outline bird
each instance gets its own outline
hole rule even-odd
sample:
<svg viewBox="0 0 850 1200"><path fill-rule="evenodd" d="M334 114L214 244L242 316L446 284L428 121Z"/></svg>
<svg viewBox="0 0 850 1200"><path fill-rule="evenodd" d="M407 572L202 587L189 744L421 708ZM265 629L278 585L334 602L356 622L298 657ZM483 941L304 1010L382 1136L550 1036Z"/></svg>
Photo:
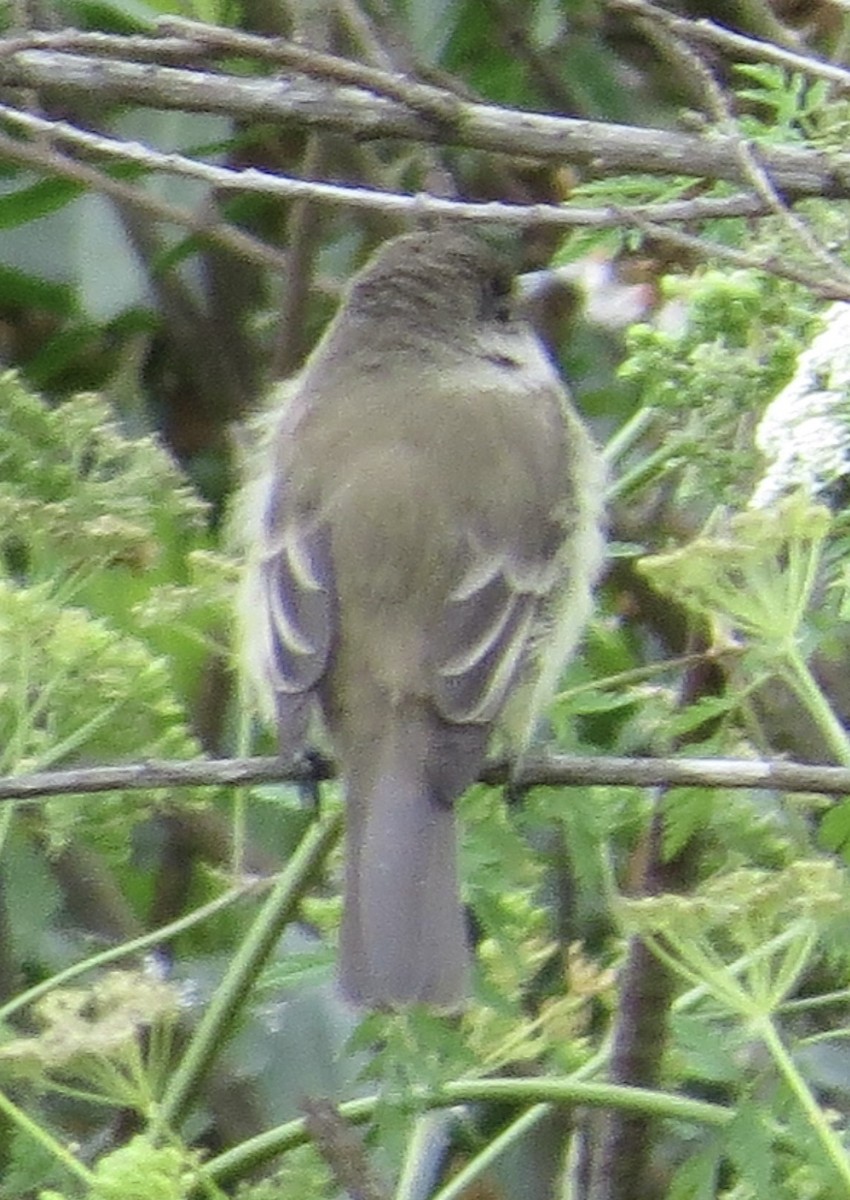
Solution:
<svg viewBox="0 0 850 1200"><path fill-rule="evenodd" d="M339 959L341 992L352 1002L374 1009L397 1009L416 1002L449 1012L465 1003L471 963L458 879L455 801L476 779L495 739L512 753L521 753L586 625L603 554L604 473L596 447L542 344L514 307L512 275L500 254L481 236L448 227L404 233L385 242L350 282L340 308L303 368L269 417L245 487L242 524L248 552L240 603L244 667L260 702L276 721L281 757L292 761L303 753L319 716L339 764L345 798L344 894Z"/></svg>

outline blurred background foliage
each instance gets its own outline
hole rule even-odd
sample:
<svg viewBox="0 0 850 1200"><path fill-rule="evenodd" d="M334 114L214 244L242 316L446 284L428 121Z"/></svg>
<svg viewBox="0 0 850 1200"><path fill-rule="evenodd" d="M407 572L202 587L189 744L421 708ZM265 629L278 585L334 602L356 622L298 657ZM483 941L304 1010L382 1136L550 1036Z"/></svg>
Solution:
<svg viewBox="0 0 850 1200"><path fill-rule="evenodd" d="M477 961L474 1002L463 1016L355 1014L332 986L340 875L336 785L322 785L319 823L306 788L273 784L245 789L177 789L67 797L0 808L0 1197L267 1196L621 1200L850 1196L847 887L850 811L816 796L713 789L539 788L519 797L480 784L463 799L463 874ZM77 183L0 160L0 613L0 773L274 749L239 700L230 617L239 559L233 548L236 424L258 410L271 383L296 372L334 309L343 282L400 220L377 208L352 210L254 195L227 198L196 182L123 173L140 191L226 221L286 254L277 270ZM823 494L789 495L767 511L748 507L766 466L756 427L823 323L823 304L803 285L743 266L732 269L643 233L591 229L567 236L548 226L517 235L523 269L538 273L533 313L609 458L611 556L592 630L564 679L544 736L562 752L754 757L779 752L847 766L845 442ZM133 36L170 13L339 53L498 104L647 127L707 123L698 82L624 14L595 0L200 0L189 8L136 0L13 0L4 11L5 38L72 27ZM443 146L361 141L243 118L81 102L55 88L2 100L116 136L234 166L464 199L613 205L724 193L724 186L656 175L593 180L570 168ZM768 64L744 70L713 49L707 62L749 138L833 150L843 144L847 108L839 93ZM835 3L678 4L675 11L842 63L847 49L847 12ZM781 214L707 222L694 231L769 262L808 263L812 245ZM818 199L801 206L809 239L846 265L847 205ZM308 1109L309 1145L300 1123L306 1098L327 1099L370 1125L364 1139L334 1111ZM657 1089L622 1118L624 1084ZM555 1106L519 1085L562 1087ZM270 65L234 59L231 70L267 74ZM429 1114L423 1089L453 1103ZM833 387L846 404L843 367Z"/></svg>

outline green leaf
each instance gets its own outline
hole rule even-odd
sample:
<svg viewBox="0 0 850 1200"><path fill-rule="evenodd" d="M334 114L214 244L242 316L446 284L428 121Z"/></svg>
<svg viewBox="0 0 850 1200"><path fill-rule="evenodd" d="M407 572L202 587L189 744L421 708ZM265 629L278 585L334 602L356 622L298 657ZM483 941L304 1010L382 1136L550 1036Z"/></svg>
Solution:
<svg viewBox="0 0 850 1200"><path fill-rule="evenodd" d="M569 695L564 706L567 713L574 715L589 715L599 713L613 712L625 708L633 707L637 702L637 697L627 691L619 692L612 690L589 690Z"/></svg>
<svg viewBox="0 0 850 1200"><path fill-rule="evenodd" d="M709 1144L687 1160L676 1170L665 1200L715 1200L721 1156L720 1144L713 1139Z"/></svg>
<svg viewBox="0 0 850 1200"><path fill-rule="evenodd" d="M139 0L78 0L65 0L74 19L73 23L80 28L129 35L148 32L160 11Z"/></svg>
<svg viewBox="0 0 850 1200"><path fill-rule="evenodd" d="M663 804L664 831L663 838L663 852L666 860L670 860L678 854L697 832L706 827L709 821L714 800L714 790L695 788L682 788L668 790L664 795Z"/></svg>
<svg viewBox="0 0 850 1200"><path fill-rule="evenodd" d="M601 788L560 789L552 787L536 788L528 800L527 808L530 813L548 821L556 821L562 830L563 845L568 856L571 868L582 889L597 897L603 894L605 885L604 850L605 836L609 830L613 808L606 800L614 799L612 790Z"/></svg>
<svg viewBox="0 0 850 1200"><path fill-rule="evenodd" d="M700 1015L678 1012L673 1015L672 1022L674 1054L684 1060L684 1068L688 1075L709 1083L728 1084L739 1080L742 1073L741 1063L736 1053L745 1035L728 1021L721 1026L719 1022Z"/></svg>
<svg viewBox="0 0 850 1200"><path fill-rule="evenodd" d="M11 267L0 265L0 305L7 306L17 309L35 309L65 317L74 315L79 310L74 289L68 285L45 280Z"/></svg>
<svg viewBox="0 0 850 1200"><path fill-rule="evenodd" d="M753 1101L745 1101L729 1125L724 1129L723 1136L724 1147L742 1182L747 1185L753 1200L772 1200L776 1193L771 1181L773 1160L772 1141L766 1126L766 1115Z"/></svg>
<svg viewBox="0 0 850 1200"><path fill-rule="evenodd" d="M63 179L48 178L4 194L0 194L0 229L10 228L33 220L58 210L77 197L84 190L82 186Z"/></svg>
<svg viewBox="0 0 850 1200"><path fill-rule="evenodd" d="M843 801L828 811L820 823L819 832L819 841L825 849L841 854L845 860L850 861L850 799Z"/></svg>
<svg viewBox="0 0 850 1200"><path fill-rule="evenodd" d="M326 982L331 976L331 971L336 959L336 952L329 946L322 944L315 949L284 955L263 972L257 984L260 991L272 995L277 999L281 993L310 984Z"/></svg>
<svg viewBox="0 0 850 1200"><path fill-rule="evenodd" d="M685 708L674 713L671 718L670 727L670 737L678 737L690 733L704 725L727 715L736 708L739 699L733 695L705 696Z"/></svg>
<svg viewBox="0 0 850 1200"><path fill-rule="evenodd" d="M13 827L3 848L3 866L5 899L8 915L7 936L16 955L24 961L37 961L45 951L45 942L62 902L59 890L42 856L38 854L27 837L18 829Z"/></svg>
<svg viewBox="0 0 850 1200"><path fill-rule="evenodd" d="M98 325L86 322L80 323L75 322L52 337L46 339L27 364L26 371L28 381L33 387L48 389L60 379L63 373L84 358L89 347L97 345L101 338L101 331Z"/></svg>

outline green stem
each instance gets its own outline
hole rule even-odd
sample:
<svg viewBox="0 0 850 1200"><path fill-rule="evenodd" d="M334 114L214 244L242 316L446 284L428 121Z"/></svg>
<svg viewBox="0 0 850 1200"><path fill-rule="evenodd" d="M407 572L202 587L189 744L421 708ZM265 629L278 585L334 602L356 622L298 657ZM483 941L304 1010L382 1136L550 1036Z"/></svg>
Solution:
<svg viewBox="0 0 850 1200"><path fill-rule="evenodd" d="M246 832L248 787L242 786L234 789L232 802L233 814L232 863L233 876L239 878L244 870L247 836ZM239 756L248 756L251 751L251 704L244 692L244 681L240 682L239 711L241 715L238 727L237 750Z"/></svg>
<svg viewBox="0 0 850 1200"><path fill-rule="evenodd" d="M562 703L587 693L620 689L633 684L655 679L673 673L680 674L684 669L706 660L705 654L688 654L662 660L639 667L597 678L560 690L555 697L556 702ZM724 655L731 655L733 651L724 650Z"/></svg>
<svg viewBox="0 0 850 1200"><path fill-rule="evenodd" d="M513 1121L495 1137L458 1172L431 1200L455 1200L509 1148L534 1128L552 1109L552 1104L543 1102L532 1106ZM567 1078L576 1082L590 1078L607 1063L610 1056L610 1046L606 1044ZM404 1171L396 1193L395 1200L407 1200L408 1195L413 1195L414 1178L409 1181Z"/></svg>
<svg viewBox="0 0 850 1200"><path fill-rule="evenodd" d="M805 551L801 545L789 553L789 572L792 582L791 595L796 595L797 603L793 627L796 633L800 628L806 613L810 607L820 571L826 539L825 535L813 540Z"/></svg>
<svg viewBox="0 0 850 1200"><path fill-rule="evenodd" d="M87 1190L91 1189L95 1181L93 1173L60 1143L12 1102L4 1093L0 1090L0 1111L21 1130L44 1148L70 1173L80 1180Z"/></svg>
<svg viewBox="0 0 850 1200"><path fill-rule="evenodd" d="M137 938L106 950L73 965L19 994L0 1007L0 1024L5 1023L9 1017L47 994L85 973L136 954L170 939L239 901L256 893L257 884L250 887L231 891L181 918Z"/></svg>
<svg viewBox="0 0 850 1200"><path fill-rule="evenodd" d="M404 1160L394 1195L394 1200L415 1200L422 1195L422 1174L423 1166L431 1157L431 1146L435 1136L440 1136L445 1120L442 1114L432 1110L416 1117L411 1135L408 1140ZM439 1200L431 1196L429 1200Z"/></svg>
<svg viewBox="0 0 850 1200"><path fill-rule="evenodd" d="M188 1110L200 1083L227 1039L235 1016L286 925L291 921L298 903L328 851L337 839L341 827L342 815L339 811L321 817L310 827L282 873L263 907L256 917L204 1014L180 1063L172 1076L159 1106L155 1132L160 1134L162 1126L177 1129Z"/></svg>
<svg viewBox="0 0 850 1200"><path fill-rule="evenodd" d="M675 453L677 447L663 446L650 454L629 471L610 483L606 491L606 501L611 504L616 500L621 500L644 485L646 481L662 473L664 469Z"/></svg>
<svg viewBox="0 0 850 1200"><path fill-rule="evenodd" d="M736 977L747 971L753 963L759 960L769 960L779 951L790 945L798 936L797 929L786 929L782 933L758 946L752 951L740 957L724 968L731 976ZM674 1012L686 1011L706 998L713 995L712 987L703 981L677 997L672 1006Z"/></svg>
<svg viewBox="0 0 850 1200"><path fill-rule="evenodd" d="M494 1138L441 1188L432 1196L430 1200L457 1200L514 1142L529 1132L552 1110L552 1105L545 1103L539 1103L532 1106ZM403 1200L398 1193L395 1200Z"/></svg>
<svg viewBox="0 0 850 1200"><path fill-rule="evenodd" d="M796 643L790 641L785 648L786 678L817 724L839 765L850 766L850 741L844 728L814 678Z"/></svg>
<svg viewBox="0 0 850 1200"><path fill-rule="evenodd" d="M733 1120L735 1113L732 1108L649 1089L583 1081L568 1077L559 1079L515 1079L463 1080L446 1085L437 1092L414 1091L407 1100L416 1110L480 1102L554 1104L611 1108L721 1129ZM309 1141L304 1120L297 1120L257 1136L221 1154L206 1164L205 1174L220 1184L240 1177L274 1157ZM374 1096L341 1104L338 1109L343 1118L354 1123L364 1123L371 1119L378 1104L386 1101Z"/></svg>
<svg viewBox="0 0 850 1200"><path fill-rule="evenodd" d="M638 409L609 440L603 449L602 454L603 459L608 466L612 467L630 451L641 439L654 423L658 415L658 410L650 406L645 406Z"/></svg>
<svg viewBox="0 0 850 1200"><path fill-rule="evenodd" d="M850 1160L842 1144L795 1065L769 1016L765 1016L753 1022L755 1031L765 1043L776 1065L807 1117L826 1154L846 1188L846 1195L850 1196Z"/></svg>
<svg viewBox="0 0 850 1200"><path fill-rule="evenodd" d="M772 1012L776 1010L787 995L791 993L809 962L818 940L818 934L809 919L802 919L792 923L792 931L796 934L777 961L767 972L767 983L762 995L765 1008Z"/></svg>
<svg viewBox="0 0 850 1200"><path fill-rule="evenodd" d="M17 804L11 803L0 812L0 855L2 855L13 819L17 810Z"/></svg>
<svg viewBox="0 0 850 1200"><path fill-rule="evenodd" d="M838 1004L845 1005L850 1001L850 988L845 988L833 992L786 1001L776 1010L781 1014L796 1012L814 1011L820 1008ZM832 1036L832 1030L828 1036Z"/></svg>

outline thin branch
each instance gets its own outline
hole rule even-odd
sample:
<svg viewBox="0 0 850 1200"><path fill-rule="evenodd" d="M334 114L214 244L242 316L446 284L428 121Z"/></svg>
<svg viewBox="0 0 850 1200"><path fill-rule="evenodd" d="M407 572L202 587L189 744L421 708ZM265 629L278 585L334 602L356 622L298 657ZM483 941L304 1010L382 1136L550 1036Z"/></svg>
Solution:
<svg viewBox="0 0 850 1200"><path fill-rule="evenodd" d="M372 65L388 70L392 68L393 62L390 52L382 43L374 23L361 7L357 0L336 0L335 6L339 19L346 28L348 33L360 52L360 57L365 59Z"/></svg>
<svg viewBox="0 0 850 1200"><path fill-rule="evenodd" d="M50 89L54 94L83 95L90 100L129 102L161 108L222 113L233 117L292 122L310 128L336 130L364 140L395 138L460 146L517 155L537 161L580 164L597 176L637 171L742 181L736 140L573 119L460 101L455 119L436 121L411 110L409 105L357 89L307 81L257 79L37 50L20 51L3 58L0 41L0 84ZM850 197L850 158L845 155L830 157L801 147L765 147L763 161L776 187L789 197L810 195L833 198Z"/></svg>
<svg viewBox="0 0 850 1200"><path fill-rule="evenodd" d="M400 91L406 82L390 69L389 59L384 57L386 77L360 75L358 79L337 64L346 63L350 73L363 65L329 55L325 68L309 52L281 38L264 38L176 17L166 17L157 22L158 36L110 34L73 28L49 32L33 30L0 40L0 58L31 49L78 52L137 61L183 64L237 54L288 65L317 78L330 78L360 85L378 94L405 100L415 93ZM771 42L735 32L707 18L694 19L678 16L645 0L606 0L609 11L650 18L684 40L712 45L749 60L771 62L805 75L826 80L842 90L850 90L850 71L815 55L795 52ZM339 0L340 15L363 44L368 40L373 52L376 47L374 33L360 10L348 0ZM444 97L449 93L447 88L432 88ZM428 95L419 93L414 108Z"/></svg>
<svg viewBox="0 0 850 1200"><path fill-rule="evenodd" d="M288 262L281 296L271 368L273 378L288 378L301 366L311 347L312 335L304 319L314 279L324 226L325 209L313 199L302 198L291 204L288 209L284 241L288 249ZM329 41L329 9L323 6L297 5L293 11L293 32L306 52L325 48ZM301 174L310 179L334 174L334 160L338 155L338 139L328 135L312 132L306 140L300 168Z"/></svg>
<svg viewBox="0 0 850 1200"><path fill-rule="evenodd" d="M312 78L360 88L375 95L399 101L412 111L439 122L458 120L461 113L462 104L453 93L427 84L420 84L403 75L373 67L279 38L267 38L186 19L169 17L160 19L156 27L164 33L190 38L200 45L230 54L240 54L285 65Z"/></svg>
<svg viewBox="0 0 850 1200"><path fill-rule="evenodd" d="M619 973L617 1010L612 1027L608 1079L622 1085L656 1087L662 1078L670 1029L670 1010L678 987L674 973L661 963L643 938L634 933L629 939L625 958ZM629 1114L612 1110L591 1118L589 1144L590 1171L586 1191L587 1200L624 1200L651 1192L654 1153L660 1136L657 1124L645 1114ZM692 891L698 881L702 850L699 836L690 838L672 854L665 848L665 821L661 789L655 789L652 817L638 857L642 863L636 896L644 897ZM691 661L682 676L676 706L682 711L702 699L723 695L728 683L715 658L707 654L703 637L692 631L686 644ZM711 720L670 741L671 750L681 750L711 734Z"/></svg>
<svg viewBox="0 0 850 1200"><path fill-rule="evenodd" d="M489 18L492 40L498 43L511 58L522 63L527 78L532 81L537 94L545 100L546 106L558 111L574 113L582 111L580 82L573 78L573 73L563 70L563 46L558 41L545 47L538 45L526 11L511 0L484 0L484 12Z"/></svg>
<svg viewBox="0 0 850 1200"><path fill-rule="evenodd" d="M354 1125L344 1118L338 1106L326 1098L304 1097L299 1106L304 1116L305 1126L316 1150L329 1168L336 1183L351 1200L389 1200L389 1192L372 1167L363 1139Z"/></svg>
<svg viewBox="0 0 850 1200"><path fill-rule="evenodd" d="M366 207L402 214L454 218L482 222L492 221L517 225L551 224L567 228L579 226L610 228L635 220L659 222L691 222L732 217L763 215L769 210L764 201L748 192L722 198L704 198L628 207L569 207L539 203L527 205L496 202L468 202L421 194L409 194L326 183L266 172L255 168L238 170L194 160L178 153L162 153L142 144L84 130L64 121L52 120L0 103L0 119L41 138L45 136L91 154L161 172L200 180L223 190L263 193L293 199L307 198L350 207ZM4 141L2 152L37 166L34 150ZM192 216L196 231L215 236L219 230ZM179 223L180 210L161 203L164 218ZM42 169L53 170L48 157L42 152ZM101 187L90 175L85 181L90 187Z"/></svg>
<svg viewBox="0 0 850 1200"><path fill-rule="evenodd" d="M480 781L499 786L512 780L517 790L546 785L562 786L689 787L743 789L770 789L793 793L815 793L838 797L850 794L850 768L812 765L776 760L751 760L692 758L641 758L606 756L573 756L552 754L530 756L514 771L506 760L491 760L481 772ZM268 783L302 784L333 779L336 774L333 763L320 757L287 766L275 757L150 761L131 764L43 772L0 778L0 801L31 802L50 796L202 786L226 787Z"/></svg>
<svg viewBox="0 0 850 1200"><path fill-rule="evenodd" d="M703 100L714 119L718 133L735 140L743 174L757 196L763 199L792 237L797 240L807 256L829 271L834 282L845 288L850 286L850 278L843 263L820 244L807 225L790 209L763 165L761 149L740 134L737 123L726 95L701 55L689 46L663 22L656 21L654 13L649 17L638 17L638 23L648 37L675 60L679 61L685 71L698 79Z"/></svg>
<svg viewBox="0 0 850 1200"><path fill-rule="evenodd" d="M850 71L825 61L817 56L797 53L768 42L731 31L707 19L690 19L677 16L645 0L608 0L607 7L613 11L647 18L662 25L673 34L682 39L713 45L750 60L774 63L795 72L830 82L843 91L850 91Z"/></svg>
<svg viewBox="0 0 850 1200"><path fill-rule="evenodd" d="M767 210L766 201L750 194L626 207L581 208L542 204L530 205L449 200L424 194L408 195L360 187L323 183L268 173L257 169L238 170L197 161L176 153L162 153L135 142L127 142L82 130L63 121L53 121L0 104L0 120L16 125L32 135L51 139L117 162L127 162L150 169L203 181L220 190L278 195L292 199L305 197L331 204L382 211L414 219L447 218L522 227L550 225L559 228L592 227L596 228L633 227L698 255L769 272L798 282L827 299L849 299L849 287L770 256L757 257L691 235L667 231L662 222L689 222L730 217L763 215ZM155 200L148 208L166 220L172 220L252 258L279 269L286 259L257 240L217 223L207 226L202 219ZM37 157L22 143L11 143L8 156L53 171L48 152L40 147ZM71 179L75 176L69 159L56 158L55 172ZM105 193L117 196L123 185L100 176ZM132 191L127 201L143 208L138 192ZM93 175L89 186L100 186Z"/></svg>
<svg viewBox="0 0 850 1200"><path fill-rule="evenodd" d="M214 56L214 49L203 45L197 41L179 37L109 34L97 31L86 31L71 28L53 32L31 31L0 40L0 59L22 51L34 49L89 53L135 61L185 64L192 61Z"/></svg>
<svg viewBox="0 0 850 1200"><path fill-rule="evenodd" d="M96 168L70 159L40 142L26 143L0 132L0 157L48 174L67 179L132 207L155 219L183 227L244 259L278 270L285 268L286 256L272 247L224 222L209 220L203 215L168 202L143 189L112 178Z"/></svg>
<svg viewBox="0 0 850 1200"><path fill-rule="evenodd" d="M659 242L696 255L703 260L714 258L740 268L759 270L798 282L820 297L838 300L850 300L850 292L847 285L837 280L826 279L793 264L789 264L774 255L754 255L712 242L647 220L632 210L632 217L628 224L641 230L649 237Z"/></svg>

